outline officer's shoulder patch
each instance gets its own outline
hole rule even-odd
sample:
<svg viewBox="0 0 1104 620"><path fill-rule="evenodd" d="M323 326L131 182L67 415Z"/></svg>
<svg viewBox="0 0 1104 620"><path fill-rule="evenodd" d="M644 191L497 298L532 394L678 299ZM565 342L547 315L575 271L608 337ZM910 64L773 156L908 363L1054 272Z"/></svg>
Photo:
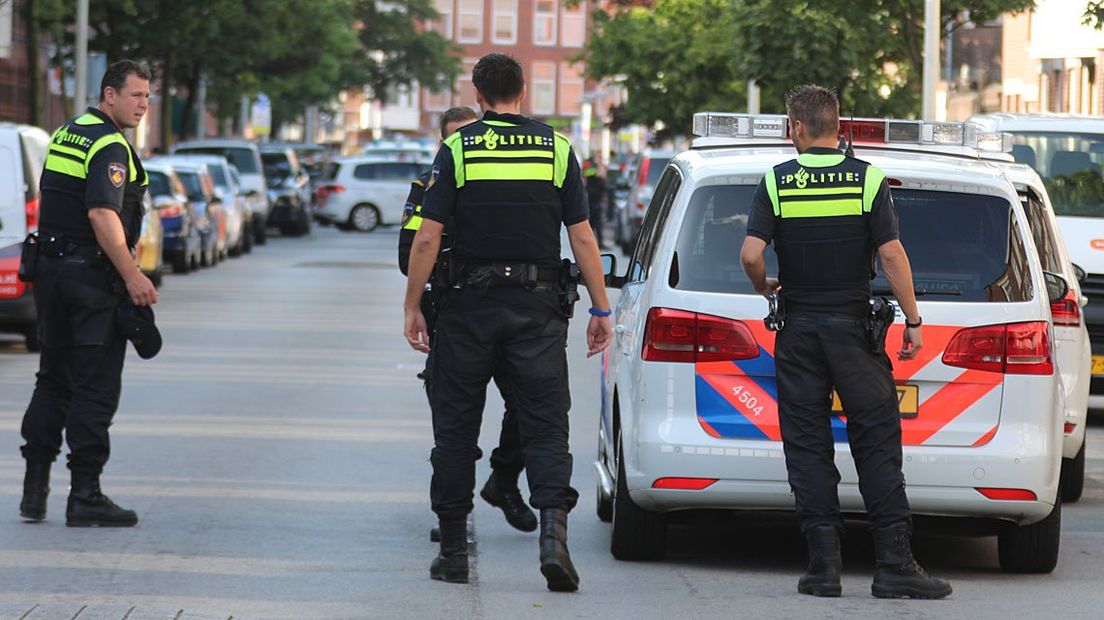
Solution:
<svg viewBox="0 0 1104 620"><path fill-rule="evenodd" d="M122 187L126 179L127 171L126 165L120 162L113 162L108 165L108 176L113 186L117 188Z"/></svg>
<svg viewBox="0 0 1104 620"><path fill-rule="evenodd" d="M440 174L440 170L438 166L434 165L431 171L426 187L427 191L432 188L438 179Z"/></svg>

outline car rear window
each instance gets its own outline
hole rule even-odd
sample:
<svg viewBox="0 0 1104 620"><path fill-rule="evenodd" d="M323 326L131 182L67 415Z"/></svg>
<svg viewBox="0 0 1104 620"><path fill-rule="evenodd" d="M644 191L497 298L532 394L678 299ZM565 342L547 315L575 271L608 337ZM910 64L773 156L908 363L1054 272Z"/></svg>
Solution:
<svg viewBox="0 0 1104 620"><path fill-rule="evenodd" d="M334 162L330 162L325 165L325 168L322 174L322 180L331 181L336 179L341 169L341 164Z"/></svg>
<svg viewBox="0 0 1104 620"><path fill-rule="evenodd" d="M168 177L160 172L149 171L149 193L153 196L162 196L172 194L169 182Z"/></svg>
<svg viewBox="0 0 1104 620"><path fill-rule="evenodd" d="M647 184L654 187L658 182L661 177L663 172L670 160L670 158L651 158L650 161L648 171Z"/></svg>
<svg viewBox="0 0 1104 620"><path fill-rule="evenodd" d="M201 200L205 199L201 181L198 173L187 171L179 171L178 176L184 187L189 200Z"/></svg>
<svg viewBox="0 0 1104 620"><path fill-rule="evenodd" d="M1029 263L1016 227L1012 225L1012 205L1002 198L957 193L896 189L893 194L900 225L901 239L911 262L915 288L921 298L942 301L1026 301L1032 297ZM698 187L691 197L676 246L678 275L671 279L676 289L717 293L754 294L754 289L743 271L739 255L746 233L748 215L755 189L754 185L713 185ZM765 255L768 275L777 275L777 258L772 248ZM880 273L871 285L876 294L888 294L889 285Z"/></svg>
<svg viewBox="0 0 1104 620"><path fill-rule="evenodd" d="M223 165L208 165L207 169L215 185L224 190L229 190L230 186L229 181L224 171Z"/></svg>
<svg viewBox="0 0 1104 620"><path fill-rule="evenodd" d="M254 152L250 149L245 148L223 147L185 147L174 152L181 154L202 154L217 155L225 157L231 164L235 165L242 174L256 174L260 172L257 163Z"/></svg>

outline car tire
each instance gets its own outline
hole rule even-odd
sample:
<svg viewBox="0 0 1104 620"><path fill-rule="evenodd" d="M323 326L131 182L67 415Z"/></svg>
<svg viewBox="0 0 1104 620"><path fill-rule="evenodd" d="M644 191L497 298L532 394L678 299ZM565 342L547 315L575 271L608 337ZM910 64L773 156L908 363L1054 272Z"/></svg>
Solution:
<svg viewBox="0 0 1104 620"><path fill-rule="evenodd" d="M603 522L611 522L613 518L613 497L604 497L600 483L596 483L596 510L599 520ZM608 468L608 461L605 448L601 439L599 437L598 458L599 462Z"/></svg>
<svg viewBox="0 0 1104 620"><path fill-rule="evenodd" d="M296 226L295 235L298 236L306 236L310 234L311 230L311 219L308 213L305 210L301 212L300 220Z"/></svg>
<svg viewBox="0 0 1104 620"><path fill-rule="evenodd" d="M173 273L184 274L189 272L191 266L188 257L185 253L174 256L171 262L171 265Z"/></svg>
<svg viewBox="0 0 1104 620"><path fill-rule="evenodd" d="M662 560L666 553L667 523L666 515L643 510L633 502L628 492L623 457L623 449L619 430L615 457L617 462L616 490L613 500L613 507L611 537L611 553L616 559L624 561L655 560Z"/></svg>
<svg viewBox="0 0 1104 620"><path fill-rule="evenodd" d="M254 231L254 238L256 245L265 245L267 242L267 225L262 220L262 224L258 226L255 221L253 225Z"/></svg>
<svg viewBox="0 0 1104 620"><path fill-rule="evenodd" d="M1062 502L1075 503L1081 498L1084 489L1086 449L1087 441L1083 441L1082 445L1076 456L1071 459L1062 458L1060 490Z"/></svg>
<svg viewBox="0 0 1104 620"><path fill-rule="evenodd" d="M24 331L24 341L26 350L31 353L36 353L40 351L40 344L38 339L37 326L35 325L31 325Z"/></svg>
<svg viewBox="0 0 1104 620"><path fill-rule="evenodd" d="M380 215L378 210L375 206L368 204L358 204L351 211L348 218L348 224L350 228L358 232L369 232L375 229L380 224Z"/></svg>
<svg viewBox="0 0 1104 620"><path fill-rule="evenodd" d="M253 247L254 232L252 222L250 222L248 226L243 230L242 237L242 251L247 254L251 252Z"/></svg>
<svg viewBox="0 0 1104 620"><path fill-rule="evenodd" d="M1060 500L1061 490L1050 514L1040 522L1024 526L1007 523L1002 524L998 536L998 551L1000 566L1005 572L1012 573L1033 574L1050 573L1056 568L1059 553L1062 503Z"/></svg>

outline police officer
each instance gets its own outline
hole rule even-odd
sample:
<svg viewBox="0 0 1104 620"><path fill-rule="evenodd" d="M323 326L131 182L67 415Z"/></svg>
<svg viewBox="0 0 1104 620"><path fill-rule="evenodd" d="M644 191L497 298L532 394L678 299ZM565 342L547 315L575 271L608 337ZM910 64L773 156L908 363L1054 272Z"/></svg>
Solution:
<svg viewBox="0 0 1104 620"><path fill-rule="evenodd" d="M40 255L34 288L41 348L40 368L33 396L24 417L22 454L28 463L20 512L26 520L40 521L45 518L50 466L60 451L63 428L70 451L71 488L66 513L67 526L133 526L138 522L136 512L119 507L100 491L100 475L109 455L109 428L119 400L126 340L116 325L116 310L121 297L128 296L137 307L155 304L159 295L150 280L139 271L133 254L143 214L142 200L149 178L121 130L137 127L148 107L150 71L130 60L113 63L102 78L99 104L53 132L41 180Z"/></svg>
<svg viewBox="0 0 1104 620"><path fill-rule="evenodd" d="M913 558L910 541L911 518L902 471L901 427L891 363L881 347L875 354L865 329L869 314L875 250L907 322L898 359L912 359L922 346L921 318L918 312L908 258L898 238L898 223L884 173L867 163L844 155L836 148L839 131L839 103L833 90L807 84L794 89L785 97L791 138L800 156L768 171L756 192L741 253L743 267L757 291L768 296L779 292L787 313L775 344L780 422L787 467L801 529L808 541L809 571L799 580L798 592L819 596L841 596L840 514L830 417L833 387L840 396L847 419L847 433L873 535L877 562L871 593L882 598L942 598L952 594L949 582L928 576ZM767 278L763 251L772 240L779 260L779 279Z"/></svg>
<svg viewBox="0 0 1104 620"><path fill-rule="evenodd" d="M592 156L583 163L583 175L585 180L590 212L590 223L598 245L602 247L602 229L604 221L603 204L605 200L606 188L606 178L602 175L600 166L596 159Z"/></svg>
<svg viewBox="0 0 1104 620"><path fill-rule="evenodd" d="M579 167L568 140L548 126L519 114L525 88L521 66L508 55L493 53L480 59L471 76L484 117L449 136L436 158L423 209L424 220L412 247L403 332L413 348L428 352L428 334L419 303L447 222L451 224L454 286L446 290L434 337L434 375L430 390L434 420L435 447L432 452L431 503L441 526L441 549L430 570L431 578L464 584L469 579L465 521L472 508L475 462L480 456L477 443L487 384L494 373L508 381L516 408L532 505L540 511L540 568L551 591L577 591L579 580L566 546L567 515L579 497L570 484L572 461L568 446L568 410L570 405L565 348L567 323L559 298L560 226L566 224L571 245L594 305L588 331L589 356L608 348L611 330L600 258L588 221L588 208Z"/></svg>
<svg viewBox="0 0 1104 620"><path fill-rule="evenodd" d="M526 532L535 531L538 525L537 518L524 502L518 487L518 479L524 467L515 409L512 404L512 398L505 380L496 377L495 381L506 405L498 447L492 451L490 462L493 471L480 493L481 497L490 504L502 510L508 523L516 529ZM421 210L430 170L412 182L404 211L402 226L399 237L399 266L403 274L407 275L410 248L423 220ZM478 117L474 110L466 107L453 107L444 112L440 120L441 137L442 141L462 127L474 122ZM432 337L436 316L436 309L429 296L423 295L421 309L426 320L431 347L424 376L428 381L432 371ZM439 541L439 528L431 530L431 540ZM442 247L447 243L447 232L443 237Z"/></svg>

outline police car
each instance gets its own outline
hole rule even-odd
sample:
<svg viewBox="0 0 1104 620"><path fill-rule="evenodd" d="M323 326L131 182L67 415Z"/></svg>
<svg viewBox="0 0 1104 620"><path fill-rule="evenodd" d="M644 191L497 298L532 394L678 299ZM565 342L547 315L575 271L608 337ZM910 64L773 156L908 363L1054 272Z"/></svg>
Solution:
<svg viewBox="0 0 1104 620"><path fill-rule="evenodd" d="M1059 486L1063 442L1078 384L1073 377L1085 370L1087 337L1080 321L1079 294L1039 177L1003 153L1011 145L1006 135L981 133L973 125L859 119L842 125L856 142L856 155L885 171L900 220L901 239L910 257L924 329L924 346L915 360L893 362L900 403L907 492L915 515L952 518L998 537L1000 565L1009 572L1050 572L1057 563L1061 517ZM738 259L755 187L772 166L794 157L786 117L708 113L695 116L695 146L671 160L658 184L625 275L610 278L623 291L614 313L614 340L602 363L602 396L597 467L599 517L612 522L611 553L620 560L659 559L665 555L667 513L689 509L793 510L780 437L773 355L775 334L763 326L768 302L755 293ZM845 431L845 411L833 418L841 509L850 515L864 511ZM890 349L900 344L903 319L899 314L886 339ZM875 294L889 295L889 285L881 275L871 283ZM773 250L768 252L768 272L777 273ZM1077 432L1084 436L1083 411L1079 412Z"/></svg>

